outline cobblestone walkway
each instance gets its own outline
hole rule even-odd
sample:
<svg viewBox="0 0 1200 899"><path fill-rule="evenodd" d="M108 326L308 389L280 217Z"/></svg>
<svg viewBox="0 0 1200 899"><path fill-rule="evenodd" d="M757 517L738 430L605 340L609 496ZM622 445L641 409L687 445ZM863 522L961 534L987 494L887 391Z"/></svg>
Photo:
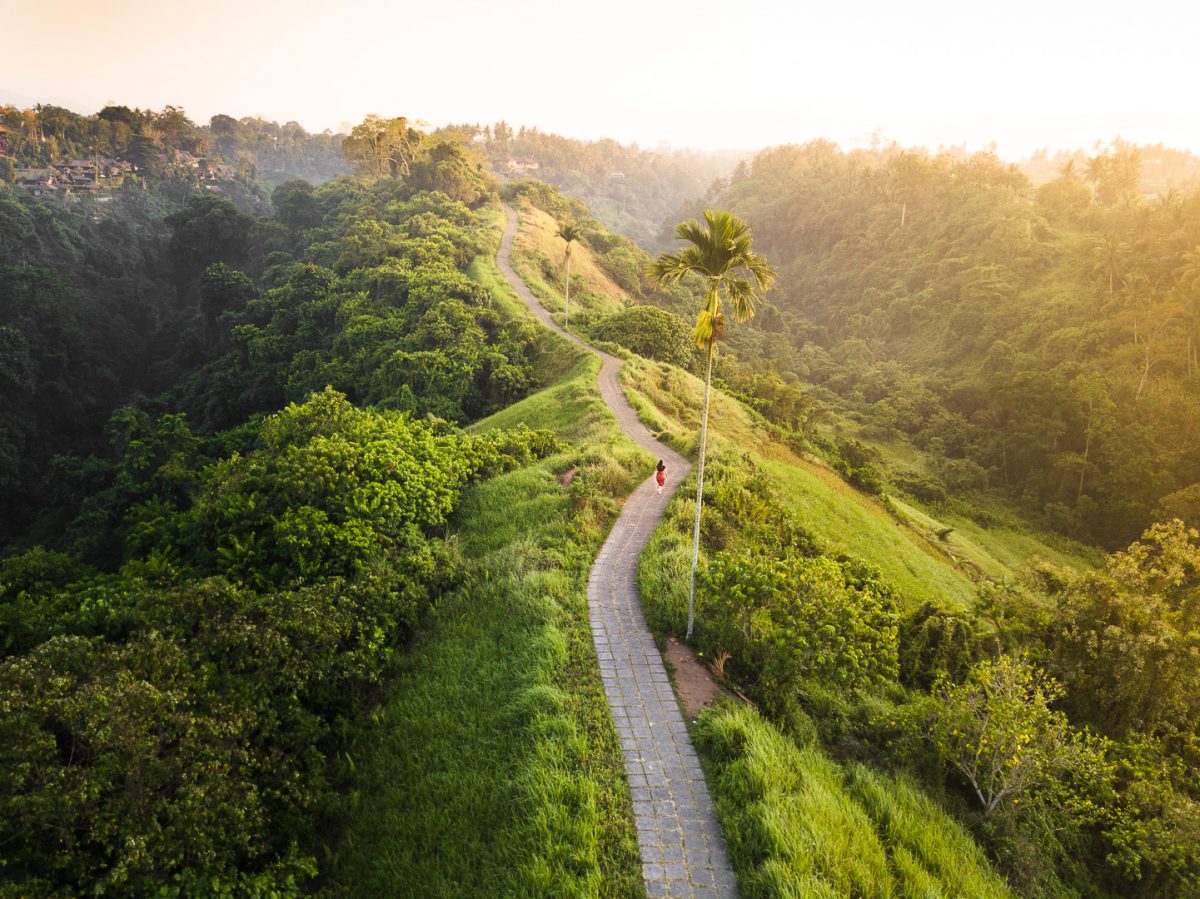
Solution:
<svg viewBox="0 0 1200 899"><path fill-rule="evenodd" d="M703 776L661 658L641 611L636 579L637 562L675 488L691 469L686 459L654 439L625 399L619 384L620 360L594 349L558 327L509 265L509 255L517 227L516 214L506 205L507 226L496 262L502 273L539 319L548 327L602 358L599 390L623 431L636 443L666 462L670 478L663 494L657 495L653 476L648 477L627 500L592 569L588 587L590 621L606 694L620 739L632 795L645 884L649 897L736 897L733 874L728 863L722 834Z"/></svg>

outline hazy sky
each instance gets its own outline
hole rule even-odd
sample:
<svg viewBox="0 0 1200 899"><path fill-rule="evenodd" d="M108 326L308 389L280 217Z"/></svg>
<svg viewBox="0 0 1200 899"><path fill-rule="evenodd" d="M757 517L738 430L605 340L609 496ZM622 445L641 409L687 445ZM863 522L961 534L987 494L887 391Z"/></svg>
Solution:
<svg viewBox="0 0 1200 899"><path fill-rule="evenodd" d="M1200 5L1190 1L931 0L804 3L755 0L609 0L599 3L534 0L344 0L319 3L308 0L0 0L0 102L56 102L89 114L109 101L140 107L182 106L199 123L218 112L298 121L310 130L335 129L373 113L427 120L431 123L504 120L576 137L707 148L749 148L828 136L845 146L865 144L874 130L905 145L982 147L995 140L1001 155L1014 159L1038 147L1087 147L1115 137L1200 151L1195 38L1200 35Z"/></svg>

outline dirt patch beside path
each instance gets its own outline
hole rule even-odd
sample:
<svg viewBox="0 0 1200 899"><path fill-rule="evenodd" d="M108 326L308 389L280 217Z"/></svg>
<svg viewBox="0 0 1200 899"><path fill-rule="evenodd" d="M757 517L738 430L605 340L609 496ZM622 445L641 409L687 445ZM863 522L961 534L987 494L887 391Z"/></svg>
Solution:
<svg viewBox="0 0 1200 899"><path fill-rule="evenodd" d="M673 670L675 686L680 697L687 717L692 719L702 709L711 704L726 691L716 683L708 669L696 656L691 648L673 635L667 638L665 655Z"/></svg>

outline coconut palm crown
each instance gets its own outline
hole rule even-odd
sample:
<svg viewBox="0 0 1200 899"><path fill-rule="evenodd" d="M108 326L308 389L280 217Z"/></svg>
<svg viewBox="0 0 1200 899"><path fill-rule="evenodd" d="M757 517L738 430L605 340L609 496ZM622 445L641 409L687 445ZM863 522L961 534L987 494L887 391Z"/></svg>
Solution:
<svg viewBox="0 0 1200 899"><path fill-rule="evenodd" d="M691 245L678 254L663 253L651 266L650 273L658 286L676 285L688 274L700 275L706 281L705 304L698 316L693 332L697 347L708 349L713 341L721 339L724 332L722 293L728 298L735 321L742 322L754 316L757 293L765 292L775 282L776 272L763 257L750 249L752 239L749 227L744 221L728 212L707 210L703 213L706 227L693 220L680 224L675 231L675 240L688 241Z"/></svg>
<svg viewBox="0 0 1200 899"><path fill-rule="evenodd" d="M698 557L713 353L716 342L724 336L726 324L722 306L723 298L727 298L735 321L745 321L754 315L758 294L771 288L777 274L763 257L751 250L751 234L747 223L728 212L705 210L705 226L693 220L680 224L675 231L675 238L691 244L678 254L662 253L648 271L658 286L676 285L689 274L697 274L705 280L704 304L697 317L693 332L696 345L706 351L706 369L697 476L696 508L693 535L693 552L686 638L690 639L693 631L696 570Z"/></svg>

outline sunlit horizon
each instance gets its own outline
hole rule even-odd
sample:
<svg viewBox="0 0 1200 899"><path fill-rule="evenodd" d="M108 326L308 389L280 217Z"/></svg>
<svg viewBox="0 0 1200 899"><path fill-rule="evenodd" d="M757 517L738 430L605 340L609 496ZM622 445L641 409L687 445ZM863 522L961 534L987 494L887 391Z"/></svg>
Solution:
<svg viewBox="0 0 1200 899"><path fill-rule="evenodd" d="M244 9L232 0L211 0L202 13L149 0L129 0L96 16L90 4L64 0L35 8L8 2L3 16L15 36L0 64L0 103L53 103L90 115L110 102L144 108L182 107L199 124L218 113L298 122L310 131L343 131L370 113L444 124L500 121L584 140L607 138L652 149L742 150L828 138L846 149L893 143L906 147L988 149L1013 162L1040 150L1090 150L1119 138L1135 144L1161 144L1200 155L1200 121L1185 113L1196 67L1181 36L1196 32L1200 11L1153 1L1111 16L1095 4L1036 4L1027 0L969 10L942 0L899 9L890 5L817 10L754 1L733 14L712 0L642 4L618 0L599 12L533 0L501 5L462 0L427 5L356 0L333 7L268 0ZM45 27L46 20L80 25Z"/></svg>

